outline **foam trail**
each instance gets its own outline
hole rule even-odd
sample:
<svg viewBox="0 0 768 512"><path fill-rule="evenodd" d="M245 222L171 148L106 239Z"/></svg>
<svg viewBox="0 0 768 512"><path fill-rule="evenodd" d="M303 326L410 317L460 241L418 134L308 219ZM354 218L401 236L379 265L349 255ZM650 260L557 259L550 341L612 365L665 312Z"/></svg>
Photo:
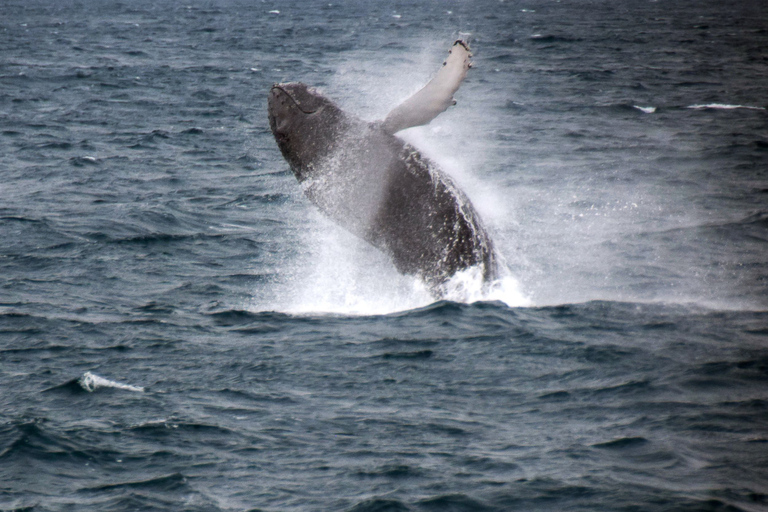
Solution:
<svg viewBox="0 0 768 512"><path fill-rule="evenodd" d="M84 374L78 381L82 388L89 392L93 392L99 388L113 388L136 392L143 392L146 390L142 387L116 382L97 375L89 371Z"/></svg>

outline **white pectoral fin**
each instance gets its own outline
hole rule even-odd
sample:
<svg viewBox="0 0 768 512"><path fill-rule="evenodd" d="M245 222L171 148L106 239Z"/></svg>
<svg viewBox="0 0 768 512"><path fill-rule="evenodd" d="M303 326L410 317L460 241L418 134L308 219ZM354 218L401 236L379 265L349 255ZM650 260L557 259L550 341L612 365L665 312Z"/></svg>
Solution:
<svg viewBox="0 0 768 512"><path fill-rule="evenodd" d="M389 133L394 133L404 129L427 124L438 115L455 103L453 95L458 89L472 64L470 60L471 54L468 46L464 41L456 40L445 62L434 78L420 90L390 112L383 122L383 129Z"/></svg>

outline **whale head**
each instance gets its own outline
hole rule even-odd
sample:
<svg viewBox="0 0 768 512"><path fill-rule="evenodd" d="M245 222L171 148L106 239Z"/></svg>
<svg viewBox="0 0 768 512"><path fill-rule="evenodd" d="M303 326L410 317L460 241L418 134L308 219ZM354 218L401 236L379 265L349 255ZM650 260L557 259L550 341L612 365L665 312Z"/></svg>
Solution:
<svg viewBox="0 0 768 512"><path fill-rule="evenodd" d="M306 178L307 170L317 161L329 153L336 143L337 135L344 127L345 116L341 109L315 89L298 82L273 84L268 97L268 116L271 130L283 155L300 181Z"/></svg>

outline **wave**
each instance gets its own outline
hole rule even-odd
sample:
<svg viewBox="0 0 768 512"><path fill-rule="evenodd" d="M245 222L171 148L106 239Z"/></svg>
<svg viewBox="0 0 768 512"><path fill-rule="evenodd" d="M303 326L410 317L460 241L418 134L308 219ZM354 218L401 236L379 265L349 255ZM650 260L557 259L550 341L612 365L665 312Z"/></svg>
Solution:
<svg viewBox="0 0 768 512"><path fill-rule="evenodd" d="M171 473L173 474L164 475L142 480L129 481L103 484L81 488L79 492L112 490L119 489L136 489L160 491L175 491L181 488L186 488L187 480L181 473Z"/></svg>
<svg viewBox="0 0 768 512"><path fill-rule="evenodd" d="M479 501L461 493L449 494L423 499L414 504L416 509L399 500L381 497L371 498L361 502L352 507L348 512L406 512L414 510L430 511L435 510L452 510L487 512L517 509L558 509L566 508L585 509L585 501L589 504L589 499L603 494L610 495L610 490L578 486L563 485L556 487L544 487L539 494L530 488L543 487L543 482L536 480L519 479L513 487L522 491L522 495L500 493L491 503ZM709 497L677 497L671 492L660 492L656 500L662 510L698 511L703 510L725 510L734 511L747 510L732 505L730 501ZM631 490L614 493L614 503L627 506L615 508L628 509L638 508L634 504L635 494ZM764 501L762 496L754 496L751 500L760 502Z"/></svg>
<svg viewBox="0 0 768 512"><path fill-rule="evenodd" d="M668 300L639 300L629 301L597 299L564 303L538 303L531 301L521 304L511 304L490 294L472 301L446 299L407 306L399 309L362 311L352 308L345 310L343 302L334 309L311 308L298 310L290 308L285 309L267 310L252 304L245 304L246 308L212 311L207 314L215 324L242 333L261 334L278 331L299 321L309 325L322 325L334 318L355 318L363 320L367 318L398 318L425 321L441 319L454 325L467 325L480 321L503 325L517 322L519 318L553 319L569 322L578 322L585 319L598 321L603 330L622 329L625 322L640 321L643 328L659 330L673 326L678 318L693 315L706 315L716 310L728 315L751 314L761 310L747 307L729 308L692 299ZM646 326L645 322L652 322Z"/></svg>
<svg viewBox="0 0 768 512"><path fill-rule="evenodd" d="M582 39L577 37L563 36L564 35L546 34L537 33L531 35L528 39L531 41L541 43L576 43L582 41Z"/></svg>
<svg viewBox="0 0 768 512"><path fill-rule="evenodd" d="M637 436L635 437L625 437L591 445L595 448L617 450L621 450L629 448L633 448L643 446L650 442L644 437Z"/></svg>
<svg viewBox="0 0 768 512"><path fill-rule="evenodd" d="M462 493L454 493L425 498L420 500L415 504L418 510L431 510L450 511L455 510L485 512L496 511L501 509L482 502ZM404 512L413 510L410 506L399 500L381 497L370 498L358 503L350 509L350 512Z"/></svg>
<svg viewBox="0 0 768 512"><path fill-rule="evenodd" d="M31 421L24 421L17 423L6 423L0 427L0 461L8 466L20 461L38 460L46 462L48 467L55 467L57 462L74 460L81 461L97 461L102 462L113 461L120 456L120 452L110 447L106 448L83 436L75 430L62 430L55 425L44 419L36 419Z"/></svg>
<svg viewBox="0 0 768 512"><path fill-rule="evenodd" d="M398 500L382 498L372 498L359 503L350 509L349 512L407 512L411 510L406 504Z"/></svg>

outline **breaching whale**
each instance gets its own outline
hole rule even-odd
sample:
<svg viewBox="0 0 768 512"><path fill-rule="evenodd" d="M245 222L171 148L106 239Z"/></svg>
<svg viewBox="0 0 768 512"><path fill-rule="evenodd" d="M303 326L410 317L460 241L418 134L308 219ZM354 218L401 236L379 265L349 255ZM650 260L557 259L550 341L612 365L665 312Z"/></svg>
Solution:
<svg viewBox="0 0 768 512"><path fill-rule="evenodd" d="M455 102L453 96L471 66L469 46L460 40L454 43L442 68L424 87L389 113L383 121L368 122L346 112L316 90L298 82L275 84L270 91L268 101L269 124L280 150L310 201L335 222L387 254L400 273L419 276L439 299L445 292L445 283L459 271L476 266L487 283L495 277L497 264L492 243L469 199L435 163L422 156L415 148L394 135L397 131L428 123Z"/></svg>

